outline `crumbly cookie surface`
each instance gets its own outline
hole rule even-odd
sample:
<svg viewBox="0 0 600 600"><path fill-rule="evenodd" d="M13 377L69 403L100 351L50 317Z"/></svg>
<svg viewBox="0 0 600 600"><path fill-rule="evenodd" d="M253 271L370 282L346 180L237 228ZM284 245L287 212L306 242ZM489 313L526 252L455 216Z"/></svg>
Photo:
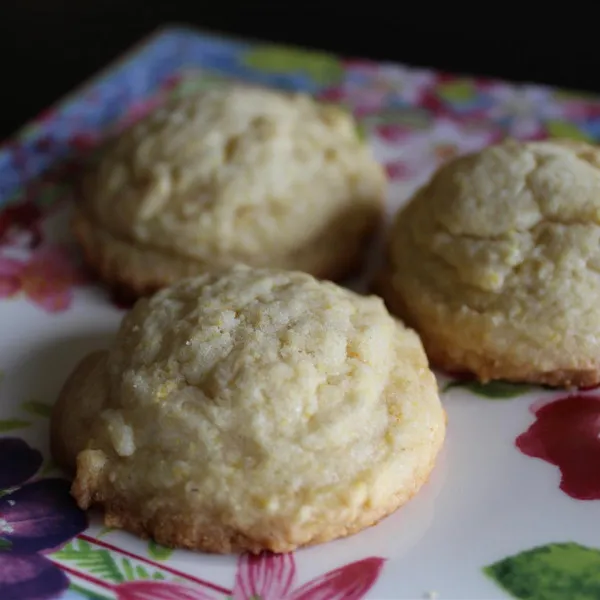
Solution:
<svg viewBox="0 0 600 600"><path fill-rule="evenodd" d="M381 277L383 293L390 307L419 331L430 359L437 365L450 370L469 370L482 379L514 379L558 385L590 385L600 382L600 312L597 301L600 294L600 150L584 143L554 141L522 143L509 141L460 158L442 167L397 216L389 240L387 265Z"/></svg>
<svg viewBox="0 0 600 600"><path fill-rule="evenodd" d="M390 317L379 298L362 296L305 274L237 267L223 274L185 280L138 303L125 319L111 351L88 357L76 370L62 392L52 418L52 442L54 457L77 470L72 492L81 507L103 506L108 524L153 537L160 543L215 552L272 550L278 552L351 534L380 520L410 498L427 479L445 435L445 415L418 336ZM85 425L85 436L75 438L69 433Z"/></svg>
<svg viewBox="0 0 600 600"><path fill-rule="evenodd" d="M365 237L378 225L386 186L383 170L372 157L367 144L361 140L352 116L336 106L317 103L308 96L237 85L225 85L196 95L176 98L140 121L109 144L82 184L82 202L76 216L75 231L89 259L107 279L130 280L132 287L152 286L153 278L166 284L188 275L191 266L198 274L210 268L229 266L237 262L253 265L304 270L319 275L318 270L333 271L350 256L356 259ZM165 268L155 267L156 257L164 256ZM139 262L147 254L147 264L140 269Z"/></svg>

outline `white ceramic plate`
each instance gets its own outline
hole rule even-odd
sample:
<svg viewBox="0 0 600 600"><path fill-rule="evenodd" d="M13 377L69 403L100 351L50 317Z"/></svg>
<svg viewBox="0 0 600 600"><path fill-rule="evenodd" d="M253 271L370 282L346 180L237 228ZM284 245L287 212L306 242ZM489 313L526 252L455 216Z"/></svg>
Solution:
<svg viewBox="0 0 600 600"><path fill-rule="evenodd" d="M169 28L159 33L106 72L33 122L12 142L0 149L0 491L0 596L1 600L59 598L178 600L232 598L236 600L485 599L593 600L600 598L600 399L592 389L576 394L498 383L481 386L439 375L449 421L447 443L431 480L412 502L376 526L355 536L283 556L213 556L167 549L122 532L103 529L99 515L83 515L70 499L68 483L48 458L48 416L61 384L83 353L108 345L124 312L105 290L84 274L66 224L74 197L72 182L80 163L107 132L130 122L149 109L164 94L184 94L200 86L218 85L223 77L312 93L320 98L346 104L356 113L391 179L388 208L390 215L440 162L459 153L474 150L508 135L535 138L558 134L590 139L600 132L600 101L537 86L518 87L499 82L460 78L431 72L218 38L181 28Z"/></svg>

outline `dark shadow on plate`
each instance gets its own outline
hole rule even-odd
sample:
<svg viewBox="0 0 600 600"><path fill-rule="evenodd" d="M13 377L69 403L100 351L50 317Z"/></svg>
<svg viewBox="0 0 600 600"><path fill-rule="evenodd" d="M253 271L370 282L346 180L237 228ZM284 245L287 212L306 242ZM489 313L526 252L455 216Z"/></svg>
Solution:
<svg viewBox="0 0 600 600"><path fill-rule="evenodd" d="M53 404L63 384L78 362L86 355L95 350L108 348L114 338L117 329L111 331L108 327L103 330L85 332L75 335L71 335L34 345L25 353L19 364L11 369L10 376L11 380L18 382L19 403L33 400L49 404Z"/></svg>

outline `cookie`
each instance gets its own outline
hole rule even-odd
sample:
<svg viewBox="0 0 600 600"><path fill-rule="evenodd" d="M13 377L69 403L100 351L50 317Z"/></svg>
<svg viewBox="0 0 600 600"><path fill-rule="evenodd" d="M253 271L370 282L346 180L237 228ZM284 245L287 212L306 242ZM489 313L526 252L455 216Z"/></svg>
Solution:
<svg viewBox="0 0 600 600"><path fill-rule="evenodd" d="M361 296L329 282L319 281L305 273L237 266L218 275L213 273L181 281L149 298L140 299L126 316L111 350L88 356L70 375L52 414L51 443L54 459L75 473L72 493L81 508L102 507L106 526L122 528L167 546L219 553L272 551L282 552L348 535L374 524L409 500L428 478L445 436L445 418L435 379L417 335L390 316L380 298Z"/></svg>
<svg viewBox="0 0 600 600"><path fill-rule="evenodd" d="M483 382L496 379L562 386L591 386L600 383L600 149L584 143L556 140L524 143L509 141L460 158L441 167L396 216L388 239L386 265L376 284L391 310L419 332L432 365L454 372L470 372Z"/></svg>
<svg viewBox="0 0 600 600"><path fill-rule="evenodd" d="M337 106L318 103L308 96L239 85L225 85L191 95L173 98L108 143L82 180L72 228L89 265L111 286L142 296L183 278L242 263L252 266L300 270L323 278L338 279L348 274L361 263L365 243L378 226L382 217L386 180L382 167L375 161L366 142L362 140L352 116Z"/></svg>

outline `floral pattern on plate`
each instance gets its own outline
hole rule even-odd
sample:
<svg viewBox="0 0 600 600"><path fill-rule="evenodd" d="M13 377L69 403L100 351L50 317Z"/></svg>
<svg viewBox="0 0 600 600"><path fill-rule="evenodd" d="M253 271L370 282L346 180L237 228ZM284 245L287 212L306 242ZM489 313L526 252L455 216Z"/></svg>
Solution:
<svg viewBox="0 0 600 600"><path fill-rule="evenodd" d="M66 479L50 478L32 479L43 464L43 455L19 438L0 438L0 596L6 600L20 598L24 600L56 597L69 587L69 580L65 572L58 568L46 555L88 527L85 512L79 510L69 493L70 484Z"/></svg>
<svg viewBox="0 0 600 600"><path fill-rule="evenodd" d="M232 79L288 90L302 90L352 109L391 180L389 207L394 211L443 161L510 136L533 140L556 136L585 140L600 140L600 98L533 85L517 85L299 50L224 39L181 28L168 28L151 39L104 74L41 115L0 151L0 365L5 371L0 408L0 558L0 598L8 600L76 599L162 600L219 598L233 600L315 600L436 597L469 600L506 597L587 600L598 597L598 500L598 401L593 390L558 396L554 391L502 382L478 383L464 377L439 374L450 426L442 469L449 468L431 514L422 509L424 491L409 507L366 533L285 556L207 557L165 548L101 526L96 516L87 517L73 504L66 479L46 476L53 470L45 448L50 404L66 374L38 370L26 376L42 382L48 403L24 397L23 371L38 338L57 342L101 321L112 332L124 306L121 299L110 300L81 267L67 228L72 203L77 201L76 177L106 137L136 121L169 95L188 94ZM409 520L418 520L424 528L408 543ZM68 355L65 365L80 357Z"/></svg>

